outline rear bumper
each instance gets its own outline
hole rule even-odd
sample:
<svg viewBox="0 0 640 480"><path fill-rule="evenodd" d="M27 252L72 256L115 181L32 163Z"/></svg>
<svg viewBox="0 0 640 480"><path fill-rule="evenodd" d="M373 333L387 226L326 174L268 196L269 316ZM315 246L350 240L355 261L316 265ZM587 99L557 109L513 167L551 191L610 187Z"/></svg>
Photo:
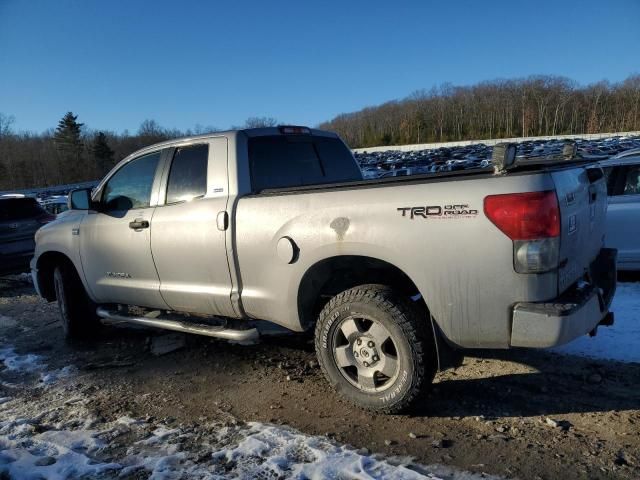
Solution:
<svg viewBox="0 0 640 480"><path fill-rule="evenodd" d="M613 319L609 309L616 288L616 249L601 249L599 256L590 267L589 273L580 281L556 299L541 303L516 303L513 308L511 346L516 347L551 347L561 345L593 331L601 322L611 324Z"/></svg>

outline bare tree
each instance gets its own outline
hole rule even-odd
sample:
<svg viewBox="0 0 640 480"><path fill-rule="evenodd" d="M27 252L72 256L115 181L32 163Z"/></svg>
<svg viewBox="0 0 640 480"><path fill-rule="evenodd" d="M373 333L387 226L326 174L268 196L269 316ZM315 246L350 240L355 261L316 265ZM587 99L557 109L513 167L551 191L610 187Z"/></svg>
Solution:
<svg viewBox="0 0 640 480"><path fill-rule="evenodd" d="M244 128L255 128L270 127L277 126L278 122L275 118L269 117L250 117L245 121Z"/></svg>
<svg viewBox="0 0 640 480"><path fill-rule="evenodd" d="M155 120L145 119L140 125L138 131L138 135L141 136L153 137L154 136L161 137L165 135L165 129L160 126Z"/></svg>
<svg viewBox="0 0 640 480"><path fill-rule="evenodd" d="M619 83L600 82L592 85L580 86L565 77L542 76L485 82L470 86L457 86L446 84L427 90L420 90L403 99L365 108L360 111L340 114L330 121L321 124L321 128L337 131L351 147L435 142L440 141L527 136L535 134L549 135L640 130L640 75L636 74ZM201 134L217 131L215 127L196 125L192 132L164 128L152 119L145 120L135 134L125 131L118 133L101 130L91 130L78 124L78 134L68 138L57 134L53 128L39 134L14 131L14 116L0 112L0 190L44 186L83 180L96 180L110 164L145 146L171 138L192 134ZM90 149L101 132L113 153L102 163L95 161L95 151ZM248 118L245 127L275 126L279 121L269 117ZM73 146L74 155L62 160L59 147Z"/></svg>
<svg viewBox="0 0 640 480"><path fill-rule="evenodd" d="M0 138L11 134L11 128L16 118L12 115L7 115L0 112Z"/></svg>
<svg viewBox="0 0 640 480"><path fill-rule="evenodd" d="M576 134L609 131L640 130L640 75L633 75L617 85L604 82L580 87L573 81L564 77L539 75L526 78L485 82L472 86L459 87L448 84L416 92L403 100L390 102L351 113L338 115L334 120L320 124L321 128L336 130L353 148L385 144L418 143L441 141L539 135Z"/></svg>

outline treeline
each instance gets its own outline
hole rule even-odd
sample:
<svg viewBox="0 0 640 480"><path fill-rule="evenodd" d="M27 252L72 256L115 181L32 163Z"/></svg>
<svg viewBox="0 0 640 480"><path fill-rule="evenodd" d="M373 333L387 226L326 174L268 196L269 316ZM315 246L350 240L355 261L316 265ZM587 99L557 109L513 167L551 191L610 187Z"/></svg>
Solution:
<svg viewBox="0 0 640 480"><path fill-rule="evenodd" d="M135 134L95 130L88 128L71 111L64 115L56 127L41 133L15 132L13 128L15 117L0 112L0 191L5 190L51 186L99 179L119 161L134 151L149 145L172 138L202 134L218 131L215 127L197 125L194 129L184 131L164 128L153 120L144 120ZM277 124L277 120L267 117L253 117L248 119L243 127L273 126Z"/></svg>
<svg viewBox="0 0 640 480"><path fill-rule="evenodd" d="M633 75L618 83L601 82L584 86L564 77L550 76L533 76L523 79L490 81L466 87L448 84L416 92L404 100L394 101L339 116L319 127L338 132L352 148L380 145L393 145L507 137L593 133L640 130L640 75ZM85 127L71 111L66 114L56 127L42 133L14 132L14 117L0 111L0 190L57 185L101 178L119 160L142 147L167 139L188 135L214 132L217 128L199 126L187 131L163 128L154 120L145 120L135 134L96 130ZM274 118L254 117L247 120L244 127L272 126L278 124Z"/></svg>
<svg viewBox="0 0 640 480"><path fill-rule="evenodd" d="M511 80L497 80L466 87L447 84L427 90L419 90L403 100L390 102L351 113L342 114L319 127L338 132L352 148L375 146L528 136L575 134L640 130L640 75L632 75L622 82L612 83L604 81L582 87L566 77L550 76L534 76Z"/></svg>

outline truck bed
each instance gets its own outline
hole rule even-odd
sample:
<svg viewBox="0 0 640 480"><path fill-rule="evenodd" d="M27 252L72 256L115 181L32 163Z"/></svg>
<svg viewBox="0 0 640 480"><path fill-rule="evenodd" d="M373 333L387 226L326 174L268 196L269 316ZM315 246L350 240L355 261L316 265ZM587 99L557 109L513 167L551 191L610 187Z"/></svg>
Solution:
<svg viewBox="0 0 640 480"><path fill-rule="evenodd" d="M438 325L449 340L463 347L506 347L510 345L512 306L518 302L541 302L554 298L575 281L597 255L602 243L601 232L587 231L580 232L594 245L585 249L584 257L567 262L559 276L557 271L539 274L519 274L513 270L512 241L498 230L483 213L483 199L490 194L554 190L562 187L563 196L571 190L574 194L585 195L586 180L585 165L570 164L534 165L504 174L495 174L493 169L448 172L443 173L267 190L240 198L235 216L237 257L243 285L241 295L244 309L250 316L269 320L295 330L303 329L294 300L305 271L315 264L331 257L365 256L382 260L398 267L414 282ZM402 214L402 208L464 206L455 210L468 212L449 217L411 218ZM294 264L283 263L275 254L279 239L292 238L300 255ZM605 184L601 181L600 194L594 224L601 228L606 206ZM569 242L569 215L563 219L563 242ZM560 198L561 210L567 209Z"/></svg>

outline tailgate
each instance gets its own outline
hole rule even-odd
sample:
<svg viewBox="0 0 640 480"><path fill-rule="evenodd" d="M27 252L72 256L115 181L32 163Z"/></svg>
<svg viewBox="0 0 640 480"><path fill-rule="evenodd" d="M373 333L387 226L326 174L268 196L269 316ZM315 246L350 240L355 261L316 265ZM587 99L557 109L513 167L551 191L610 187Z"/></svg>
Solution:
<svg viewBox="0 0 640 480"><path fill-rule="evenodd" d="M558 289L560 294L585 274L591 264L595 260L604 244L605 226L605 220L607 205L607 194L606 183L600 167L596 166L577 167L550 172L557 191L561 220L560 264L558 280Z"/></svg>

